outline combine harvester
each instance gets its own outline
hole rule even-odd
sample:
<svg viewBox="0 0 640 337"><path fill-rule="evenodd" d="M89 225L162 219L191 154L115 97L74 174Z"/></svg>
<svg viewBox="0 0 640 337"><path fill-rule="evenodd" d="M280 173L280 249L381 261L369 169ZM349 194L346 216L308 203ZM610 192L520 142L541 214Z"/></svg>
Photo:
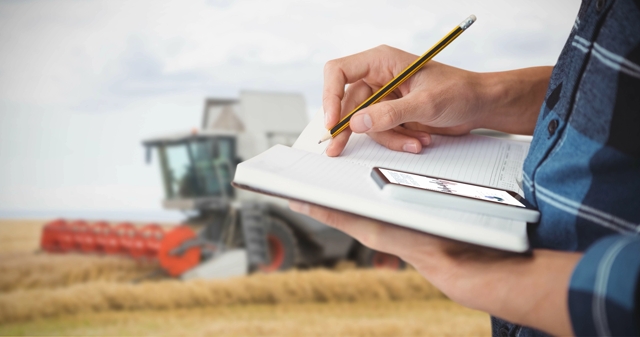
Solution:
<svg viewBox="0 0 640 337"><path fill-rule="evenodd" d="M361 267L383 267L397 269L404 267L404 263L396 257L366 248L345 234L307 217L290 211L285 200L233 188L230 184L237 164L244 159L252 157L276 144L292 145L307 123L305 102L301 95L257 92L242 92L239 99L209 99L205 101L201 130L148 139L143 142L147 150L147 162L151 161L152 151L156 150L165 190L164 208L183 211L193 215L182 224L167 230L155 224L138 227L126 222L114 226L101 222L90 224L83 221L56 220L45 226L42 238L42 249L49 252L61 252L76 251L89 253L124 254L136 258L157 259L164 270L170 275L184 279L230 277L256 271L269 272L285 270L295 267L329 266L339 260L353 260Z"/></svg>

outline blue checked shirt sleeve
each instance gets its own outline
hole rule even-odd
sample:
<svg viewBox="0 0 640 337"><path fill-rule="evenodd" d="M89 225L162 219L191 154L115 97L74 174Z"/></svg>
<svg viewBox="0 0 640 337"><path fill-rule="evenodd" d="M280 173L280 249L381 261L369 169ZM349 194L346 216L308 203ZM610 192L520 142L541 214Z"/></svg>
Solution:
<svg viewBox="0 0 640 337"><path fill-rule="evenodd" d="M574 333L579 336L609 336L613 335L630 336L640 335L639 312L640 248L640 237L617 235L612 235L601 239L589 247L575 269L570 282L569 297L569 309Z"/></svg>

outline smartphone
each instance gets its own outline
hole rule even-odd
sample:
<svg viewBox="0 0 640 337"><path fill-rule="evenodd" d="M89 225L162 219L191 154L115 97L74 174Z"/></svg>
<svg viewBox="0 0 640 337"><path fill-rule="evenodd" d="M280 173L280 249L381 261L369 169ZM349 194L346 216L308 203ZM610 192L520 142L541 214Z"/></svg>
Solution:
<svg viewBox="0 0 640 337"><path fill-rule="evenodd" d="M521 196L515 192L496 188L407 172L378 167L373 167L371 176L385 195L391 198L422 205L446 208L529 222L537 222L539 218L539 212Z"/></svg>

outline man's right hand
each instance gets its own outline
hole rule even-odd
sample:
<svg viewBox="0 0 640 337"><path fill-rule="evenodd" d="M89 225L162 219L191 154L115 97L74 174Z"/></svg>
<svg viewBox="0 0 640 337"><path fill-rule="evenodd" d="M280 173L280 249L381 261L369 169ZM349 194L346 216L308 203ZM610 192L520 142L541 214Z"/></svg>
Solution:
<svg viewBox="0 0 640 337"><path fill-rule="evenodd" d="M426 65L380 102L361 110L351 118L349 128L333 139L326 152L330 156L338 156L345 147L351 132L366 133L379 143L393 150L418 153L431 142L431 134L463 135L476 128L486 127L508 132L526 130L518 133L531 133L542 99L550 74L550 68L533 68L501 73L475 73L448 66L431 60ZM325 113L325 128L330 129L342 118L388 82L419 57L388 46L380 46L373 49L350 56L330 61L326 64L324 74L323 105ZM533 109L529 108L535 116L527 118L519 116L509 118L505 105L520 105L533 103ZM540 75L534 78L541 89L531 92L531 85L527 86L530 81L522 81L523 71ZM503 89L508 85L516 82L526 83L521 90ZM524 100L520 97L510 97L507 93L517 96L533 96ZM520 121L521 126L513 126Z"/></svg>

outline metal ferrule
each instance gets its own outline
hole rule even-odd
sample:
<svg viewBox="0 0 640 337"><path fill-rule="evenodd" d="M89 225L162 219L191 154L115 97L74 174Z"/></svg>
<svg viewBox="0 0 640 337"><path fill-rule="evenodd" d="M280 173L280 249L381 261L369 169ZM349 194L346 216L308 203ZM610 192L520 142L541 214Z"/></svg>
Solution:
<svg viewBox="0 0 640 337"><path fill-rule="evenodd" d="M476 21L476 16L474 15L470 15L470 16L461 22L459 26L461 29L465 30L470 26Z"/></svg>

